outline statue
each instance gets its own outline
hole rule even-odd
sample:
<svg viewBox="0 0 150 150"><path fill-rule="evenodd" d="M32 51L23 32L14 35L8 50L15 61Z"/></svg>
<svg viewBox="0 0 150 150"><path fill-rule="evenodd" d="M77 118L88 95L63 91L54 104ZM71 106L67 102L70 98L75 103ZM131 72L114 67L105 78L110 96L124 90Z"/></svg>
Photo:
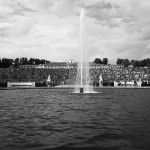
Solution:
<svg viewBox="0 0 150 150"><path fill-rule="evenodd" d="M49 75L46 81L48 87L50 87L51 79L50 75Z"/></svg>
<svg viewBox="0 0 150 150"><path fill-rule="evenodd" d="M99 77L99 86L102 86L103 84L103 79L101 74Z"/></svg>

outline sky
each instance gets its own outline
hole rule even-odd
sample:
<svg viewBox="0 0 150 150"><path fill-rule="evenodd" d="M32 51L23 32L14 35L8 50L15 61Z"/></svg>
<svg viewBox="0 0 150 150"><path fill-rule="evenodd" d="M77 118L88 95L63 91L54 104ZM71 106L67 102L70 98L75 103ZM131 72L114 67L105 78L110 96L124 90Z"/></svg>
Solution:
<svg viewBox="0 0 150 150"><path fill-rule="evenodd" d="M127 58L130 60L134 59L139 60L150 57L150 2L149 0L103 0L105 1L97 0L0 0L0 58L14 58L21 57L45 59L52 61L68 61L71 59L78 61L80 53L80 39L79 35L80 23L80 13L82 8L84 8L86 12L86 50L89 54L88 57L89 61L93 61L96 58L108 58L110 64L115 64L118 57L119 58Z"/></svg>

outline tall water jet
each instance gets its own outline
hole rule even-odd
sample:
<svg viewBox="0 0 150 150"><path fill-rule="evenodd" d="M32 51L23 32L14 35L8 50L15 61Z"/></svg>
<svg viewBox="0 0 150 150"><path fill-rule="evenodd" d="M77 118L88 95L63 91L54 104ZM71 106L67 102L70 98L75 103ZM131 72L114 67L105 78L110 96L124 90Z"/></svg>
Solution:
<svg viewBox="0 0 150 150"><path fill-rule="evenodd" d="M91 91L90 82L89 68L88 55L87 43L86 26L86 13L84 8L83 8L80 13L80 32L79 30L80 36L80 60L78 64L77 71L77 84L78 86L76 90L79 90L80 93L88 93L90 89Z"/></svg>

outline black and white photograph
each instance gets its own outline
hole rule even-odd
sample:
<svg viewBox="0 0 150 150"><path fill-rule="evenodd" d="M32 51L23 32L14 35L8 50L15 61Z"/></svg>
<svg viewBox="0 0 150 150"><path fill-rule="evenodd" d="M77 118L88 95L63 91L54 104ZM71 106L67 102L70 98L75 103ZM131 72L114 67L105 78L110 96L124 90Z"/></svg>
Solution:
<svg viewBox="0 0 150 150"><path fill-rule="evenodd" d="M150 150L150 0L0 0L0 150Z"/></svg>

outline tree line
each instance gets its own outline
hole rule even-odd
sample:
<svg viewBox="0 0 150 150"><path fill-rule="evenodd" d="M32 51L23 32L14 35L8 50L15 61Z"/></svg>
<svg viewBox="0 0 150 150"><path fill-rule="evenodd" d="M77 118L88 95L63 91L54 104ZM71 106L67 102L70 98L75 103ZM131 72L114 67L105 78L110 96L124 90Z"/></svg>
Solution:
<svg viewBox="0 0 150 150"><path fill-rule="evenodd" d="M30 58L29 59L25 57L21 57L23 58L17 58L13 59L3 58L1 59L0 57L0 68L9 68L11 66L16 67L16 68L20 65L36 65L50 63L50 61L44 59Z"/></svg>
<svg viewBox="0 0 150 150"><path fill-rule="evenodd" d="M141 60L136 60L122 59L118 58L116 62L117 65L124 65L122 66L127 67L131 65L134 67L150 67L150 59L149 58Z"/></svg>
<svg viewBox="0 0 150 150"><path fill-rule="evenodd" d="M29 59L25 57L20 58L11 59L5 58L0 58L0 68L10 68L8 67L12 66L16 68L20 65L33 65L46 64L51 62L49 61L44 59L30 58ZM150 58L145 59L141 60L133 60L118 58L116 62L117 65L123 65L125 67L129 67L127 66L132 65L134 67L150 67ZM107 65L109 61L108 58L102 58L104 59L99 58L95 58L95 60L93 62L97 64L103 64Z"/></svg>
<svg viewBox="0 0 150 150"><path fill-rule="evenodd" d="M117 65L124 65L122 66L127 67L131 65L134 67L150 67L150 58L145 59L141 60L137 60L131 59L133 60L126 59L118 58L116 62ZM102 58L104 59L99 58L95 58L95 60L93 62L97 64L106 64L107 65L109 61L108 58Z"/></svg>
<svg viewBox="0 0 150 150"><path fill-rule="evenodd" d="M95 60L93 62L96 64L103 64L107 65L108 63L108 58L103 58L102 60L99 58L95 58Z"/></svg>

